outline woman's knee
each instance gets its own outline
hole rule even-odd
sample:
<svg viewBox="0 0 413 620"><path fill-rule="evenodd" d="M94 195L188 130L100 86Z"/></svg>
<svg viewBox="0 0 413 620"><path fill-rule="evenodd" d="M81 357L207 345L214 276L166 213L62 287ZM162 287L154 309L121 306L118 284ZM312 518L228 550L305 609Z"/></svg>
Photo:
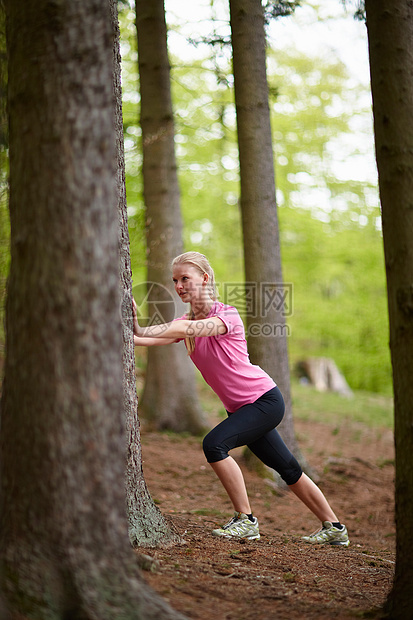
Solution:
<svg viewBox="0 0 413 620"><path fill-rule="evenodd" d="M294 456L292 456L291 460L283 467L282 471L278 471L280 475L284 481L288 486L295 484L300 478L303 472L302 468Z"/></svg>
<svg viewBox="0 0 413 620"><path fill-rule="evenodd" d="M212 431L206 435L203 441L203 450L206 458L209 463L213 463L224 459L228 457L228 449L220 443L214 435L213 431Z"/></svg>

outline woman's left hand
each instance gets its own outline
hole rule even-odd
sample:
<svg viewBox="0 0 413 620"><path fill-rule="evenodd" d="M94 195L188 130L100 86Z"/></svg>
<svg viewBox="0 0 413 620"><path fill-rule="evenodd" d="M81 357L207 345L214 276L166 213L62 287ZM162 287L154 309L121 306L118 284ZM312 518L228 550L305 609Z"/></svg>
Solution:
<svg viewBox="0 0 413 620"><path fill-rule="evenodd" d="M133 297L132 300L133 320L133 332L134 336L141 336L142 334L142 329L139 325L137 315L137 306L136 302Z"/></svg>

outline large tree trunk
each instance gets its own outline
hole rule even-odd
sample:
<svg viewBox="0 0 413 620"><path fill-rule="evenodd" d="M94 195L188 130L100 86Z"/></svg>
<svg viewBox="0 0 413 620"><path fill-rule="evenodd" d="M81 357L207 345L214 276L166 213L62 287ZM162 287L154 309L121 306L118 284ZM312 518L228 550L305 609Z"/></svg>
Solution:
<svg viewBox="0 0 413 620"><path fill-rule="evenodd" d="M241 181L241 201L246 281L248 346L252 362L262 367L278 384L285 400L286 412L279 429L288 446L302 460L298 450L293 424L290 388L290 378L285 315L287 311L285 300L290 303L291 290L283 284L277 212L275 194L274 168L266 70L264 18L261 0L230 0L230 16L232 37L234 78Z"/></svg>
<svg viewBox="0 0 413 620"><path fill-rule="evenodd" d="M393 373L395 404L396 493L396 530L397 536L396 569L394 583L387 605L391 618L408 620L412 616L413 598L411 585L413 581L413 561L410 547L413 518L413 334L413 146L413 58L412 51L413 29L413 6L409 0L393 0L390 7L386 0L366 0L366 11L368 32L377 163L378 167L387 283L390 332L390 344Z"/></svg>
<svg viewBox="0 0 413 620"><path fill-rule="evenodd" d="M137 572L136 561L127 536L124 483L125 431L123 410L121 325L119 309L118 229L112 66L112 27L108 3L97 0L63 0L53 4L45 0L8 0L10 165L11 262L7 303L7 347L2 402L0 460L2 476L1 511L1 587L10 618L55 619L172 618L179 617L146 586Z"/></svg>
<svg viewBox="0 0 413 620"><path fill-rule="evenodd" d="M161 322L172 320L177 312L183 313L185 309L179 306L173 286L170 265L173 258L182 252L182 227L179 190L174 145L174 127L170 85L170 70L168 58L164 4L163 0L137 0L136 6L141 104L140 119L142 130L144 195L146 210L148 267L147 271L149 320ZM140 408L144 419L150 422L153 428L196 433L204 432L207 423L197 399L194 369L182 343L165 347L149 347L145 386Z"/></svg>
<svg viewBox="0 0 413 620"><path fill-rule="evenodd" d="M114 69L113 73L115 100L115 122L118 166L117 173L119 227L120 281L121 310L123 333L123 373L124 407L128 437L128 456L126 474L126 487L130 540L134 546L153 546L159 543L165 544L177 540L178 536L173 531L150 496L143 476L137 394L136 388L135 362L132 320L132 281L127 213L125 178L121 77L121 62L119 44L119 30L116 0L110 0L110 4L114 34Z"/></svg>

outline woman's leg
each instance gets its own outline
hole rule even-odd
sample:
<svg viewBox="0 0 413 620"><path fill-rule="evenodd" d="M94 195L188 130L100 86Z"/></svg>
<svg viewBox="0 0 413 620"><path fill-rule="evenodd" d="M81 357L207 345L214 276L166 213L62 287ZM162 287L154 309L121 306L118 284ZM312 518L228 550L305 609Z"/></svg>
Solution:
<svg viewBox="0 0 413 620"><path fill-rule="evenodd" d="M315 516L319 518L321 522L327 521L332 522L339 522L339 520L333 511L324 495L317 485L304 473L300 476L300 479L294 484L288 486L302 502L312 511Z"/></svg>
<svg viewBox="0 0 413 620"><path fill-rule="evenodd" d="M284 410L284 404L278 388L274 388L255 403L242 407L219 424L204 438L203 447L207 460L215 471L229 496L235 511L251 515L251 510L243 476L241 470L236 462L228 453L231 449L253 442L278 424L282 418Z"/></svg>
<svg viewBox="0 0 413 620"><path fill-rule="evenodd" d="M303 473L299 465L283 441L277 430L274 429L249 446L256 456L268 466L276 470L294 493L322 522L326 521L335 522L339 521L321 490L307 475Z"/></svg>
<svg viewBox="0 0 413 620"><path fill-rule="evenodd" d="M240 468L234 459L230 455L227 458L210 464L220 480L226 491L233 505L235 511L247 514L251 514L251 510L244 479Z"/></svg>

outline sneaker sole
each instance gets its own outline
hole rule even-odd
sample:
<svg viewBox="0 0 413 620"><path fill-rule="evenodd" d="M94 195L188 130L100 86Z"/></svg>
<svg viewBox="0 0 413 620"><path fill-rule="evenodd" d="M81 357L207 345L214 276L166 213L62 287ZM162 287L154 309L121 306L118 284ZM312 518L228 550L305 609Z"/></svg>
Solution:
<svg viewBox="0 0 413 620"><path fill-rule="evenodd" d="M247 540L259 540L260 538L260 534L251 536L239 536L227 534L211 534L215 537L230 539Z"/></svg>
<svg viewBox="0 0 413 620"><path fill-rule="evenodd" d="M344 541L334 541L336 540L328 541L324 541L326 540L320 541L309 541L304 538L302 539L306 544L310 544L314 546L321 545L339 546L343 546L348 547L350 543L350 540Z"/></svg>

